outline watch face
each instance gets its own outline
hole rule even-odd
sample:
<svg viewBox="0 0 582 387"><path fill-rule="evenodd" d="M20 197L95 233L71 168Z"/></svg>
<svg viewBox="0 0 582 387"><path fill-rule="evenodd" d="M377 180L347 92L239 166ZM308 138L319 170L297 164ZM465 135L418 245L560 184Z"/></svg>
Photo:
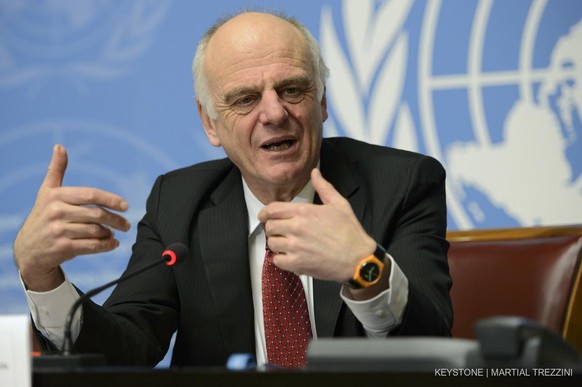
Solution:
<svg viewBox="0 0 582 387"><path fill-rule="evenodd" d="M380 269L377 263L373 262L366 262L361 266L360 271L360 276L363 281L370 282L374 282L380 275Z"/></svg>

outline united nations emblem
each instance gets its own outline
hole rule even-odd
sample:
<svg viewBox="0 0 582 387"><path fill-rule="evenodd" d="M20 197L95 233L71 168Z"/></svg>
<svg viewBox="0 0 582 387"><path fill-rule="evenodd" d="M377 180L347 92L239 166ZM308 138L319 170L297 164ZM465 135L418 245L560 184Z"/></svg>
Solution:
<svg viewBox="0 0 582 387"><path fill-rule="evenodd" d="M169 2L152 0L136 1L86 0L60 1L9 1L0 1L0 87L41 87L54 78L64 80L78 88L82 88L85 82L92 80L106 80L115 78L128 72L131 63L146 50L150 43L152 36L165 15Z"/></svg>
<svg viewBox="0 0 582 387"><path fill-rule="evenodd" d="M330 121L326 129L328 135L346 135L367 141L427 153L440 160L447 170L447 194L450 228L475 228L579 223L582 212L582 54L582 7L572 1L566 13L562 3L535 0L528 3L483 1L471 2L417 1L393 0L382 3L346 1L342 3L342 13L331 7L324 8L321 16L320 39L323 53L332 71L328 89Z"/></svg>

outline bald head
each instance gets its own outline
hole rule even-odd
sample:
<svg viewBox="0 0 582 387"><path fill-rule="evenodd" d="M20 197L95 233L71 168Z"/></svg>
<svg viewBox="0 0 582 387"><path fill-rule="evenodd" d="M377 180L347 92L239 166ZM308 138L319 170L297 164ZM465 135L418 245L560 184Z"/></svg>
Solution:
<svg viewBox="0 0 582 387"><path fill-rule="evenodd" d="M216 109L211 87L213 80L213 76L220 77L220 70L245 60L261 61L261 51L265 53L264 60L269 60L269 46L277 45L281 50L296 50L303 53L308 61L316 83L316 92L318 100L322 98L326 79L329 72L320 54L318 43L309 31L295 19L270 13L250 12L244 12L231 17L221 19L208 30L199 43L193 63L193 71L196 96L198 101L209 117L216 118ZM210 68L213 73L209 76Z"/></svg>
<svg viewBox="0 0 582 387"><path fill-rule="evenodd" d="M292 42L299 45L305 50L307 47L307 41L299 29L289 22L274 15L265 13L247 12L230 19L221 25L215 32L208 43L207 52L207 56L214 52L222 50L231 54L241 50L241 55L248 48L261 49L261 46L267 43L272 43L281 45ZM253 53L246 52L247 56Z"/></svg>

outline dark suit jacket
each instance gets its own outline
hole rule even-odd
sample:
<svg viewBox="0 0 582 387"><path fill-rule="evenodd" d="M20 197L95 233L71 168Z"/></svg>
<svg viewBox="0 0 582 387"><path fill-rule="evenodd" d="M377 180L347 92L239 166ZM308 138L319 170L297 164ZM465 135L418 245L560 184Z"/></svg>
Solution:
<svg viewBox="0 0 582 387"><path fill-rule="evenodd" d="M165 246L175 242L184 242L189 248L190 256L172 268L162 265L117 286L103 308L91 303L85 303L82 330L75 344L77 351L104 352L111 363L154 365L165 355L173 332L178 330L171 364L176 366L199 365L224 365L230 353L255 353L254 318L248 255L248 218L243 193L240 171L227 159L202 163L158 177L147 202L147 212L138 226L138 235L127 270L131 271L159 257ZM392 255L409 280L409 298L403 322L390 335L451 335L452 309L449 294L451 283L447 264L445 174L441 165L433 158L390 148L371 145L344 138L323 140L320 167L323 175L349 202L366 231ZM341 283L314 280L315 321L319 337L364 335L363 328L339 297Z"/></svg>

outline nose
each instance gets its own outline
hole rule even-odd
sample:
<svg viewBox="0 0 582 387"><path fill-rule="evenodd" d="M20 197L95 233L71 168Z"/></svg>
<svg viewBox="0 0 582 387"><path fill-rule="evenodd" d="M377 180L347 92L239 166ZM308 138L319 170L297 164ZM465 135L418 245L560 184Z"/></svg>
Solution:
<svg viewBox="0 0 582 387"><path fill-rule="evenodd" d="M285 121L288 117L288 113L279 96L274 90L269 92L265 92L261 99L260 106L260 110L259 119L262 124L265 125L269 124L278 125Z"/></svg>

